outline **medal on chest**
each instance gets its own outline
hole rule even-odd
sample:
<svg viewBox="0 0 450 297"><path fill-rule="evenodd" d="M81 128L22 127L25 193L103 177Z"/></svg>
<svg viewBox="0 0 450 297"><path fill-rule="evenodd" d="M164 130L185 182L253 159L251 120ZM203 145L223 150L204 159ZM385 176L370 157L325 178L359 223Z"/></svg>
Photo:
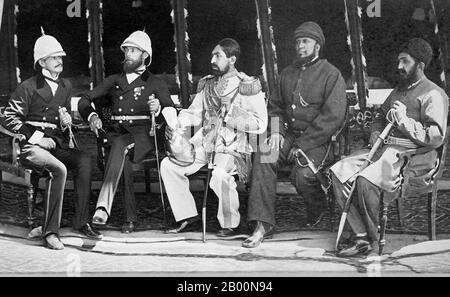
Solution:
<svg viewBox="0 0 450 297"><path fill-rule="evenodd" d="M142 92L145 88L145 86L140 86L142 87L138 87L134 88L133 92L134 100L139 100L137 99L141 96Z"/></svg>

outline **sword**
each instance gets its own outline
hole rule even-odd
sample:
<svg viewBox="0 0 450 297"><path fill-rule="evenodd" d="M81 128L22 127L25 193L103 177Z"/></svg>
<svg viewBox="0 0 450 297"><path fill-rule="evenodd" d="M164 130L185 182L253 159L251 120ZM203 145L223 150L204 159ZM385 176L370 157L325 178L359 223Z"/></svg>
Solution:
<svg viewBox="0 0 450 297"><path fill-rule="evenodd" d="M75 139L75 137L72 130L72 125L70 124L67 125L69 132L69 148L73 148L78 147L77 143ZM64 107L59 107L58 111L60 116L60 118L67 113L68 113L66 108Z"/></svg>
<svg viewBox="0 0 450 297"><path fill-rule="evenodd" d="M202 239L204 244L206 241L206 206L208 193L209 185L210 180L214 164L214 161L216 153L216 144L220 127L221 127L222 123L225 113L225 107L224 104L221 108L219 116L220 121L217 121L216 127L215 128L215 132L213 144L213 150L210 157L208 164L208 171L203 200L202 209L202 229L203 235Z"/></svg>
<svg viewBox="0 0 450 297"><path fill-rule="evenodd" d="M156 131L156 127L155 112L151 112L151 130L149 131L149 135L154 137L155 149L156 161L159 181L159 185L161 197L161 201L163 210L163 215L164 229L167 230L167 226L166 211L164 197L162 185L161 173L160 169L159 156L158 145ZM149 96L149 101L155 98L154 94L153 94Z"/></svg>
<svg viewBox="0 0 450 297"><path fill-rule="evenodd" d="M389 122L379 136L369 153L366 159L363 163L358 172L355 173L355 175L359 173L367 167L371 162L371 160L380 146L384 141L394 124L395 120L395 115L392 108L387 114L386 118ZM344 205L343 211L340 220L335 246L335 250L337 251L339 241L342 234L351 204L352 200L353 193L356 187L356 179L353 183L349 192L349 196ZM392 119L389 118L391 115Z"/></svg>
<svg viewBox="0 0 450 297"><path fill-rule="evenodd" d="M331 184L330 180L325 176L321 170L317 168L310 158L304 153L304 151L299 148L298 149L297 154L299 153L304 157L307 162L307 165L316 177L320 183L321 187L325 194L327 194ZM296 161L301 167L305 167L305 165L300 162L298 155L296 157Z"/></svg>

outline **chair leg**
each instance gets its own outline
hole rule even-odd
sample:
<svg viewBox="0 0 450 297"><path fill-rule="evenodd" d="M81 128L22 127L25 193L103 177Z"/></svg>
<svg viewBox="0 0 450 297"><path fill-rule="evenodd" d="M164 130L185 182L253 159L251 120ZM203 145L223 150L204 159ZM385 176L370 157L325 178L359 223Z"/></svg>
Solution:
<svg viewBox="0 0 450 297"><path fill-rule="evenodd" d="M388 205L389 204L384 201L384 194L382 193L380 197L380 207L381 211L380 228L379 247L379 255L381 256L383 252L384 247L386 243L385 236L386 227L387 223L387 217Z"/></svg>
<svg viewBox="0 0 450 297"><path fill-rule="evenodd" d="M397 211L398 219L400 227L404 227L404 198L401 194L397 199L396 204L397 202Z"/></svg>
<svg viewBox="0 0 450 297"><path fill-rule="evenodd" d="M144 168L145 184L145 190L146 194L147 194L151 193L151 189L150 176L150 168Z"/></svg>
<svg viewBox="0 0 450 297"><path fill-rule="evenodd" d="M334 214L336 200L334 195L329 193L328 195L330 198L328 203L330 219L329 217L329 223L330 231L333 232L334 232ZM329 189L329 191L333 191L333 189Z"/></svg>
<svg viewBox="0 0 450 297"><path fill-rule="evenodd" d="M437 194L437 188L438 187L434 186L432 192L428 194L428 232L429 240L436 240L436 214Z"/></svg>
<svg viewBox="0 0 450 297"><path fill-rule="evenodd" d="M27 169L26 171L25 169L25 180L28 186L27 189L27 202L28 214L27 221L30 232L33 229L34 225L34 202L35 194L34 196L35 190L32 181L32 171Z"/></svg>

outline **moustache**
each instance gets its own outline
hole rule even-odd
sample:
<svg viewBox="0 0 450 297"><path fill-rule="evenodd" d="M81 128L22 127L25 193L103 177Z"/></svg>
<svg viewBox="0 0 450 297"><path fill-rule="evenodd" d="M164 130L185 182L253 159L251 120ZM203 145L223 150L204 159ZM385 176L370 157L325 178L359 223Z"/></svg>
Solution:
<svg viewBox="0 0 450 297"><path fill-rule="evenodd" d="M213 64L211 64L211 68L214 69L219 69L219 67L217 65Z"/></svg>
<svg viewBox="0 0 450 297"><path fill-rule="evenodd" d="M120 63L123 64L130 61L131 62L133 61L129 59L125 59Z"/></svg>

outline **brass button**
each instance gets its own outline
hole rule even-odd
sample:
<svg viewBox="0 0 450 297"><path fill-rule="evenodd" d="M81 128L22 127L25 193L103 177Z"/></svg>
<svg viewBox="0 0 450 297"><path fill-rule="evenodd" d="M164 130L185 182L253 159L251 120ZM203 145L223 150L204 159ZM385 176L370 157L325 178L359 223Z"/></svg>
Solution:
<svg viewBox="0 0 450 297"><path fill-rule="evenodd" d="M122 108L119 108L118 111L121 112L122 112Z"/></svg>
<svg viewBox="0 0 450 297"><path fill-rule="evenodd" d="M132 124L133 122L133 120L129 120L129 123Z"/></svg>
<svg viewBox="0 0 450 297"><path fill-rule="evenodd" d="M119 123L123 123L123 121L121 120L119 120Z"/></svg>
<svg viewBox="0 0 450 297"><path fill-rule="evenodd" d="M44 122L46 119L46 117L43 117Z"/></svg>
<svg viewBox="0 0 450 297"><path fill-rule="evenodd" d="M119 100L122 100L123 98L123 96L121 96L120 95Z"/></svg>
<svg viewBox="0 0 450 297"><path fill-rule="evenodd" d="M132 112L134 112L134 109L129 110Z"/></svg>
<svg viewBox="0 0 450 297"><path fill-rule="evenodd" d="M292 118L291 121L294 122L295 122L295 118Z"/></svg>

